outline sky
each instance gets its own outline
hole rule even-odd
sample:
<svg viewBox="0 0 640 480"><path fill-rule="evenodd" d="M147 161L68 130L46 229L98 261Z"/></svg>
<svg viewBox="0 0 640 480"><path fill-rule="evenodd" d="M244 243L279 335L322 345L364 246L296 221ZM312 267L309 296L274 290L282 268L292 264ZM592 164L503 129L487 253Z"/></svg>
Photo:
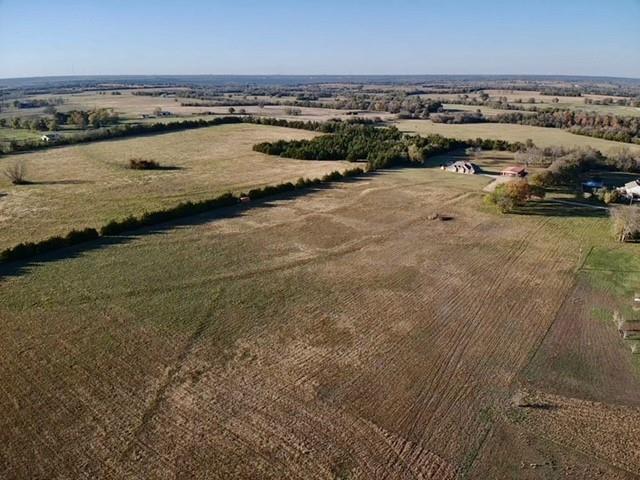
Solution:
<svg viewBox="0 0 640 480"><path fill-rule="evenodd" d="M55 75L218 74L551 74L640 77L640 0L544 0L530 1L482 0L191 0L0 0L0 78Z"/></svg>

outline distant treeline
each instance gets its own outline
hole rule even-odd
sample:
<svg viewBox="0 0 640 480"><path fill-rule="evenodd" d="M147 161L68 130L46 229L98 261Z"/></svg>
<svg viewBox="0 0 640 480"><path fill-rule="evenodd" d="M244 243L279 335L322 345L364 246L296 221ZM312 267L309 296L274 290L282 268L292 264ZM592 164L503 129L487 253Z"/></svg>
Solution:
<svg viewBox="0 0 640 480"><path fill-rule="evenodd" d="M18 129L30 129L36 131L55 131L59 130L61 125L73 126L81 129L85 129L89 127L98 128L117 124L120 120L118 115L112 109L104 108L95 108L90 111L74 110L65 113L56 111L54 107L46 107L52 109L44 112L50 115L33 118L22 118L18 117L8 118L0 118L0 127Z"/></svg>
<svg viewBox="0 0 640 480"><path fill-rule="evenodd" d="M60 105L64 103L64 99L60 97L55 98L41 99L17 100L13 100L12 102L3 104L2 106L5 107L9 105L16 109L28 109Z"/></svg>
<svg viewBox="0 0 640 480"><path fill-rule="evenodd" d="M214 198L195 202L189 201L165 209L152 212L147 212L139 216L130 216L123 219L110 221L99 229L87 228L80 230L73 230L64 236L55 236L36 242L26 242L0 251L0 262L8 262L29 259L42 254L74 246L104 237L119 235L134 231L138 229L172 221L189 216L205 213L221 208L237 205L243 203L243 198L255 200L289 192L299 191L324 184L343 180L365 174L361 168L354 168L343 172L335 171L315 179L300 178L295 184L290 182L253 189L246 194L237 195L226 193Z"/></svg>
<svg viewBox="0 0 640 480"><path fill-rule="evenodd" d="M327 122L321 122L289 120L262 117L240 116L224 116L208 120L200 119L166 123L158 122L147 124L121 124L105 128L64 135L48 142L28 140L24 141L11 141L4 145L0 153L10 153L44 149L56 146L70 145L117 138L122 138L147 134L166 133L197 128L202 128L225 124L249 123L263 125L269 125L316 131L329 134L343 124L366 124L371 125L380 121L375 119L353 118L343 121L337 119Z"/></svg>
<svg viewBox="0 0 640 480"><path fill-rule="evenodd" d="M480 111L474 112L467 112L463 111L461 112L448 112L433 114L429 117L432 122L437 123L455 124L476 123L484 122L487 120Z"/></svg>
<svg viewBox="0 0 640 480"><path fill-rule="evenodd" d="M640 96L633 98L630 97L618 98L605 97L600 99L584 98L585 105L610 105L623 106L640 107Z"/></svg>
<svg viewBox="0 0 640 480"><path fill-rule="evenodd" d="M186 120L182 122L164 123L158 122L150 124L123 124L96 130L89 130L69 135L61 136L49 142L35 141L25 141L21 142L13 141L9 142L8 146L4 146L4 153L8 153L41 149L48 148L54 146L71 145L115 138L120 138L145 134L171 132L195 128L199 128L230 123L242 123L244 118L240 117L227 116L225 117L220 117L210 120Z"/></svg>
<svg viewBox="0 0 640 480"><path fill-rule="evenodd" d="M517 155L518 160L526 159L528 164L546 165L546 169L532 176L530 180L534 184L545 187L557 185L571 186L580 192L584 174L593 170L599 170L622 171L635 173L640 172L640 154L634 153L626 149L622 149L618 152L605 156L598 150L591 148L565 149L540 149L533 147Z"/></svg>
<svg viewBox="0 0 640 480"><path fill-rule="evenodd" d="M502 113L494 116L489 120L495 122L568 129L572 133L591 136L615 141L631 143L640 143L640 117L626 117L590 112L559 109L550 109L545 111L529 114L518 112Z"/></svg>

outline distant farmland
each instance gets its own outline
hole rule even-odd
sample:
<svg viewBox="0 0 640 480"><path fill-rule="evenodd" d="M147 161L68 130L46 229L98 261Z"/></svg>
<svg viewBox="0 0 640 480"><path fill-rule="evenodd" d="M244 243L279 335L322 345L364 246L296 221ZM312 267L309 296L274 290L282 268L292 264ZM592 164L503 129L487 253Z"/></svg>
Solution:
<svg viewBox="0 0 640 480"><path fill-rule="evenodd" d="M300 177L316 177L345 166L347 162L327 162L299 161L266 156L252 151L252 146L258 142L285 139L311 138L314 133L294 129L244 124L217 126L203 129L49 149L45 151L8 156L0 159L0 168L19 160L26 164L29 185L12 186L4 176L0 177L0 212L0 249L27 240L31 241L57 234L64 234L71 229L102 225L110 220L174 205L182 201L210 198L228 191L238 192L258 186L296 180ZM168 170L137 171L126 168L129 158L138 157L157 161Z"/></svg>
<svg viewBox="0 0 640 480"><path fill-rule="evenodd" d="M555 146L574 147L593 147L605 153L617 150L624 147L634 151L640 151L640 145L605 140L588 136L578 135L556 128L549 128L510 124L494 123L452 124L434 123L429 120L399 120L393 123L401 130L425 135L433 133L464 140L478 138L501 139L513 142L525 142L529 138L539 147Z"/></svg>

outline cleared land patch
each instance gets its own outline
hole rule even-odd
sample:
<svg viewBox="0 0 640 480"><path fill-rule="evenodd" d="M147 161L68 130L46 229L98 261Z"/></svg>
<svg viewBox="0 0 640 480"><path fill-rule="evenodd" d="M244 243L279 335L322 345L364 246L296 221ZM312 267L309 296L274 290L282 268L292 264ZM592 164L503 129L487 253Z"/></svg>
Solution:
<svg viewBox="0 0 640 480"><path fill-rule="evenodd" d="M19 476L147 477L191 475L219 478L452 478L464 474L481 478L485 444L495 445L500 425L505 435L518 435L507 415L515 381L544 337L574 283L574 273L596 233L609 228L606 217L520 215L502 216L482 210L479 192L487 178L457 175L429 167L384 172L294 199L266 202L236 217L153 234L141 234L118 245L80 254L77 258L52 262L0 280L0 319L6 327L0 339L0 408L9 414L0 419L0 467ZM504 441L504 471L522 472L519 457L510 462L513 439ZM615 453L612 462L627 468L639 467L634 456ZM453 217L447 222L427 219L435 211ZM572 451L555 445L570 463L576 460ZM583 458L583 465L607 463L608 457L598 460Z"/></svg>
<svg viewBox="0 0 640 480"><path fill-rule="evenodd" d="M12 186L4 176L0 180L0 189L4 194L0 199L0 249L20 242L37 240L78 228L100 226L110 220L174 205L182 201L210 198L228 191L236 192L265 185L295 180L300 177L316 177L347 166L348 162L330 162L300 161L267 156L251 151L255 143L280 139L300 139L314 137L312 132L277 127L244 124L218 126L194 130L50 149L45 151L8 156L0 160L0 169L17 160L24 161L30 185ZM131 157L157 161L165 169L142 171L131 170L127 166Z"/></svg>

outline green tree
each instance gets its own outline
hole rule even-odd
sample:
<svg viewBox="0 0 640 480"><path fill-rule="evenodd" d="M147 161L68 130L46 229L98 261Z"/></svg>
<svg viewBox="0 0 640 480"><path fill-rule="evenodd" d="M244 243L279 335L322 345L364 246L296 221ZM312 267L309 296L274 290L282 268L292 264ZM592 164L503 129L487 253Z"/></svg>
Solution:
<svg viewBox="0 0 640 480"><path fill-rule="evenodd" d="M48 131L57 131L59 128L59 124L56 118L54 117L55 118L48 119L46 123L46 127Z"/></svg>

